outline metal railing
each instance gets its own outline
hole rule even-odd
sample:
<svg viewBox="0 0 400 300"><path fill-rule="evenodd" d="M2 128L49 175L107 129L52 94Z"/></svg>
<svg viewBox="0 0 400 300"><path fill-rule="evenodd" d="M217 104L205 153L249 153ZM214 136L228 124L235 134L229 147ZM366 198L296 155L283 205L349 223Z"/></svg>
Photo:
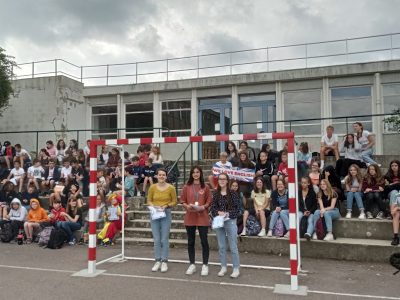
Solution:
<svg viewBox="0 0 400 300"><path fill-rule="evenodd" d="M63 75L81 82L87 86L125 84L198 78L213 76L228 75L314 67L386 60L400 59L400 33L385 34L307 43L284 45L198 55L136 62L79 66L62 59L47 60L18 64L14 71L16 79Z"/></svg>

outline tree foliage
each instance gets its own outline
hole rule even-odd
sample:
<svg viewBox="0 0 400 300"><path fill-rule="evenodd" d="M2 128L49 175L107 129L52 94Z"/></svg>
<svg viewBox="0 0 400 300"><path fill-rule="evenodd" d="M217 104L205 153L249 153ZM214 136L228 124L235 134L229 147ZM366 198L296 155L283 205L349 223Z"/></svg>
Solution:
<svg viewBox="0 0 400 300"><path fill-rule="evenodd" d="M392 111L393 115L391 117L385 118L384 122L391 131L395 131L400 132L400 108L398 108Z"/></svg>
<svg viewBox="0 0 400 300"><path fill-rule="evenodd" d="M2 113L7 107L10 95L13 93L13 90L11 82L13 75L13 68L16 64L12 57L5 54L5 50L0 47L0 117Z"/></svg>

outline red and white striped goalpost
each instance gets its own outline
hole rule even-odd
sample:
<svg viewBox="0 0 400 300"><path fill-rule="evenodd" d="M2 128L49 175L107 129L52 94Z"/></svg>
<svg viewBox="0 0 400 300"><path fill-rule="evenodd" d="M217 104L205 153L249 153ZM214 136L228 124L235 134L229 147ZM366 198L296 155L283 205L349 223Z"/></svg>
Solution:
<svg viewBox="0 0 400 300"><path fill-rule="evenodd" d="M139 259L133 258L125 257L124 250L124 233L122 244L122 253L115 256L96 263L96 239L97 241L95 212L96 210L97 184L97 146L112 145L148 144L172 143L205 142L238 141L243 140L257 140L280 139L287 140L288 144L288 183L289 205L289 220L290 242L290 269L290 274L291 278L290 289L295 292L299 289L298 282L298 273L301 268L299 233L297 223L297 175L294 134L292 131L286 133L268 133L246 134L219 135L201 136L169 137L123 139L92 140L90 144L90 178L89 223L88 267L85 271L86 276L95 276L98 272L96 266L114 258L129 259ZM274 269L283 270L284 268L265 267L268 269ZM124 216L125 211L124 204L122 216ZM153 259L143 259L147 261Z"/></svg>

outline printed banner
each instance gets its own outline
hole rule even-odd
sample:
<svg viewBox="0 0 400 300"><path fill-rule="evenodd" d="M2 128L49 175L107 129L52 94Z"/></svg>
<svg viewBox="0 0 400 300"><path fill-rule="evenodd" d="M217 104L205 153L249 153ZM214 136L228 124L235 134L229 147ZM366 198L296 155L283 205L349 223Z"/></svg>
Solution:
<svg viewBox="0 0 400 300"><path fill-rule="evenodd" d="M243 168L234 168L230 169L224 168L219 167L217 164L214 164L212 169L213 177L217 177L219 174L224 173L228 175L230 179L233 179L244 182L253 182L255 173L255 169Z"/></svg>

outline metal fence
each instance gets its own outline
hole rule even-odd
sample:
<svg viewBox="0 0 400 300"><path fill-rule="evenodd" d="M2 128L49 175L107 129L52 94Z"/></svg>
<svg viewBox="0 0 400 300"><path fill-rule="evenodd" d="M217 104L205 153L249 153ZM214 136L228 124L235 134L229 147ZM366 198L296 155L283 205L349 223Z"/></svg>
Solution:
<svg viewBox="0 0 400 300"><path fill-rule="evenodd" d="M317 42L265 47L261 48L215 53L174 58L114 64L89 65L79 66L62 59L56 59L17 64L13 71L16 79L63 75L83 83L87 86L127 84L197 78L214 76L229 75L293 69L378 61L400 59L400 33L386 34Z"/></svg>

